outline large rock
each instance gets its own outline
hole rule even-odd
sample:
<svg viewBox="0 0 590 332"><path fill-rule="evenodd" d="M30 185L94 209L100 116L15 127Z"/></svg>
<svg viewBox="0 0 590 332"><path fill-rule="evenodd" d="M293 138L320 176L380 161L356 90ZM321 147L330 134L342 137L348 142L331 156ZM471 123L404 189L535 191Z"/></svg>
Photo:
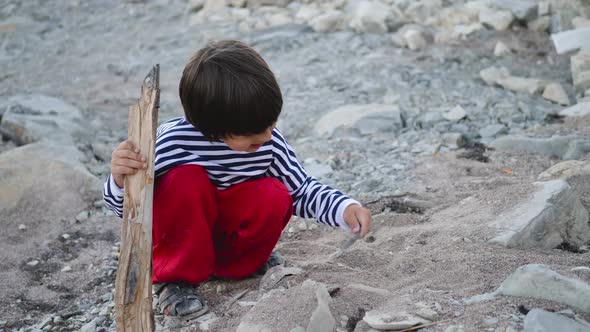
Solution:
<svg viewBox="0 0 590 332"><path fill-rule="evenodd" d="M378 132L382 132L393 131L402 127L402 121L399 109L396 105L371 104L363 105L344 105L324 115L317 123L315 127L315 132L321 135L327 134L330 135L336 130L351 130L359 132L362 134L370 134Z"/></svg>
<svg viewBox="0 0 590 332"><path fill-rule="evenodd" d="M553 301L565 304L574 307L587 313L590 313L590 285L583 282L577 279L564 276L549 269L547 266L539 264L528 264L530 265L521 266L504 281L495 293L510 296L529 297Z"/></svg>
<svg viewBox="0 0 590 332"><path fill-rule="evenodd" d="M590 88L590 53L581 53L574 55L570 58L571 64L571 69L574 87L575 86L577 90L583 91Z"/></svg>
<svg viewBox="0 0 590 332"><path fill-rule="evenodd" d="M590 331L590 323L585 322L585 324L579 322L560 314L552 312L546 311L542 309L535 308L535 309L530 310L524 319L524 327L523 332L552 332L556 331L567 332L579 332Z"/></svg>
<svg viewBox="0 0 590 332"><path fill-rule="evenodd" d="M576 136L556 136L549 138L533 138L518 136L504 136L492 142L491 146L497 149L504 150L509 150L524 151L558 157L564 160L579 159L583 157L590 152L590 139Z"/></svg>
<svg viewBox="0 0 590 332"><path fill-rule="evenodd" d="M351 18L350 23L350 27L357 32L374 33L384 33L388 31L387 20L393 15L390 7L379 1L374 1L362 0L354 5L350 14Z"/></svg>
<svg viewBox="0 0 590 332"><path fill-rule="evenodd" d="M584 101L577 104L559 111L559 115L570 117L581 116L585 116L590 114L590 101Z"/></svg>
<svg viewBox="0 0 590 332"><path fill-rule="evenodd" d="M12 209L18 206L37 211L39 216L76 216L87 203L84 198L95 200L100 198L101 188L99 181L91 174L81 162L84 158L83 154L73 147L68 145L62 146L55 145L44 142L39 142L16 148L0 155L0 211Z"/></svg>
<svg viewBox="0 0 590 332"><path fill-rule="evenodd" d="M82 132L82 116L79 110L59 99L42 95L20 95L11 97L0 103L0 133L8 137L18 145L23 145L42 140L57 142L64 144L73 143L72 135L73 136Z"/></svg>
<svg viewBox="0 0 590 332"><path fill-rule="evenodd" d="M584 245L590 241L590 229L588 211L584 208L577 195L565 181L561 180L534 183L536 189L534 193L528 200L501 214L490 226L495 227L498 233L490 242L500 244L507 247L532 248L536 247L545 248L555 248L564 242L576 247Z"/></svg>
<svg viewBox="0 0 590 332"><path fill-rule="evenodd" d="M335 320L331 313L330 307L331 299L325 285L311 280L306 280L302 285L289 288L285 290L274 290L265 294L249 312L244 315L236 331L239 332L286 331L290 331L296 328L301 331L301 325L307 326L306 332L321 331L332 331L335 327ZM290 312L288 316L284 315L285 312Z"/></svg>
<svg viewBox="0 0 590 332"><path fill-rule="evenodd" d="M590 163L584 161L574 160L567 160L554 165L545 171L540 174L537 179L540 181L545 181L559 179L568 181L567 180L573 177L582 176L590 176Z"/></svg>

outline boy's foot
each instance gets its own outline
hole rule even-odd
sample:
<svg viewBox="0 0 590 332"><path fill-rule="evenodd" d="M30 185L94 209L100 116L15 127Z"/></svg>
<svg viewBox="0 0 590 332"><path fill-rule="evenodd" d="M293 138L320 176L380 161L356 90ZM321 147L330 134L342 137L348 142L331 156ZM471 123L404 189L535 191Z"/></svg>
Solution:
<svg viewBox="0 0 590 332"><path fill-rule="evenodd" d="M169 318L182 320L184 321L196 318L204 314L208 311L208 307L205 301L196 291L193 285L182 283L158 283L153 285L154 292L157 296L157 306L160 312Z"/></svg>
<svg viewBox="0 0 590 332"><path fill-rule="evenodd" d="M283 256L277 251L273 251L270 256L264 264L257 270L256 274L259 275L263 275L271 268L275 266L281 265L285 263L285 260Z"/></svg>

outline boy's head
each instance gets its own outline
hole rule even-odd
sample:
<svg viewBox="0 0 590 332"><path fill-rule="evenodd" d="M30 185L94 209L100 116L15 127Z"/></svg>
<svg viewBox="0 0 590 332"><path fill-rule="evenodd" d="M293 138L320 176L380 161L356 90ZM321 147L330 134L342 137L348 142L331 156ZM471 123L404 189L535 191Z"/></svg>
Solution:
<svg viewBox="0 0 590 332"><path fill-rule="evenodd" d="M209 44L197 52L189 61L184 70L179 86L179 92L186 119L210 140L224 140L233 148L228 142L232 138L251 137L253 146L264 143L259 141L268 136L269 128L273 127L277 120L282 108L282 97L280 89L274 75L267 64L257 52L242 42L229 40Z"/></svg>

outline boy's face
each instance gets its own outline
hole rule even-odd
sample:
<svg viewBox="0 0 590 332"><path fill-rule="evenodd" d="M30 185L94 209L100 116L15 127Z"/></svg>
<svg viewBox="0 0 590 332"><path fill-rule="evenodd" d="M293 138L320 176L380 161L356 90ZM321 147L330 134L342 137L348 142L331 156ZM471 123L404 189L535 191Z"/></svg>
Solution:
<svg viewBox="0 0 590 332"><path fill-rule="evenodd" d="M223 142L229 146L232 150L246 152L255 152L265 143L271 140L272 136L272 131L275 126L273 125L264 132L260 134L241 136L243 135L232 135L224 138Z"/></svg>

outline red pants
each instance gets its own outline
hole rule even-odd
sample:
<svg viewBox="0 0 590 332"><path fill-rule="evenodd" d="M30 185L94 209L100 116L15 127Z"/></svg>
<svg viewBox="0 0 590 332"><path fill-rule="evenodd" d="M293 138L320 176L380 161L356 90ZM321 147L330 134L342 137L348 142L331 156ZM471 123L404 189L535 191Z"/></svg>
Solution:
<svg viewBox="0 0 590 332"><path fill-rule="evenodd" d="M283 229L292 216L293 206L292 198L284 185L274 178L260 178L235 185L225 190L219 190L212 184L203 168L195 165L185 165L174 168L166 173L159 179L154 192L153 221L153 282L185 282L196 284L205 281L212 275L228 278L242 278L252 274L266 262L279 238Z"/></svg>

